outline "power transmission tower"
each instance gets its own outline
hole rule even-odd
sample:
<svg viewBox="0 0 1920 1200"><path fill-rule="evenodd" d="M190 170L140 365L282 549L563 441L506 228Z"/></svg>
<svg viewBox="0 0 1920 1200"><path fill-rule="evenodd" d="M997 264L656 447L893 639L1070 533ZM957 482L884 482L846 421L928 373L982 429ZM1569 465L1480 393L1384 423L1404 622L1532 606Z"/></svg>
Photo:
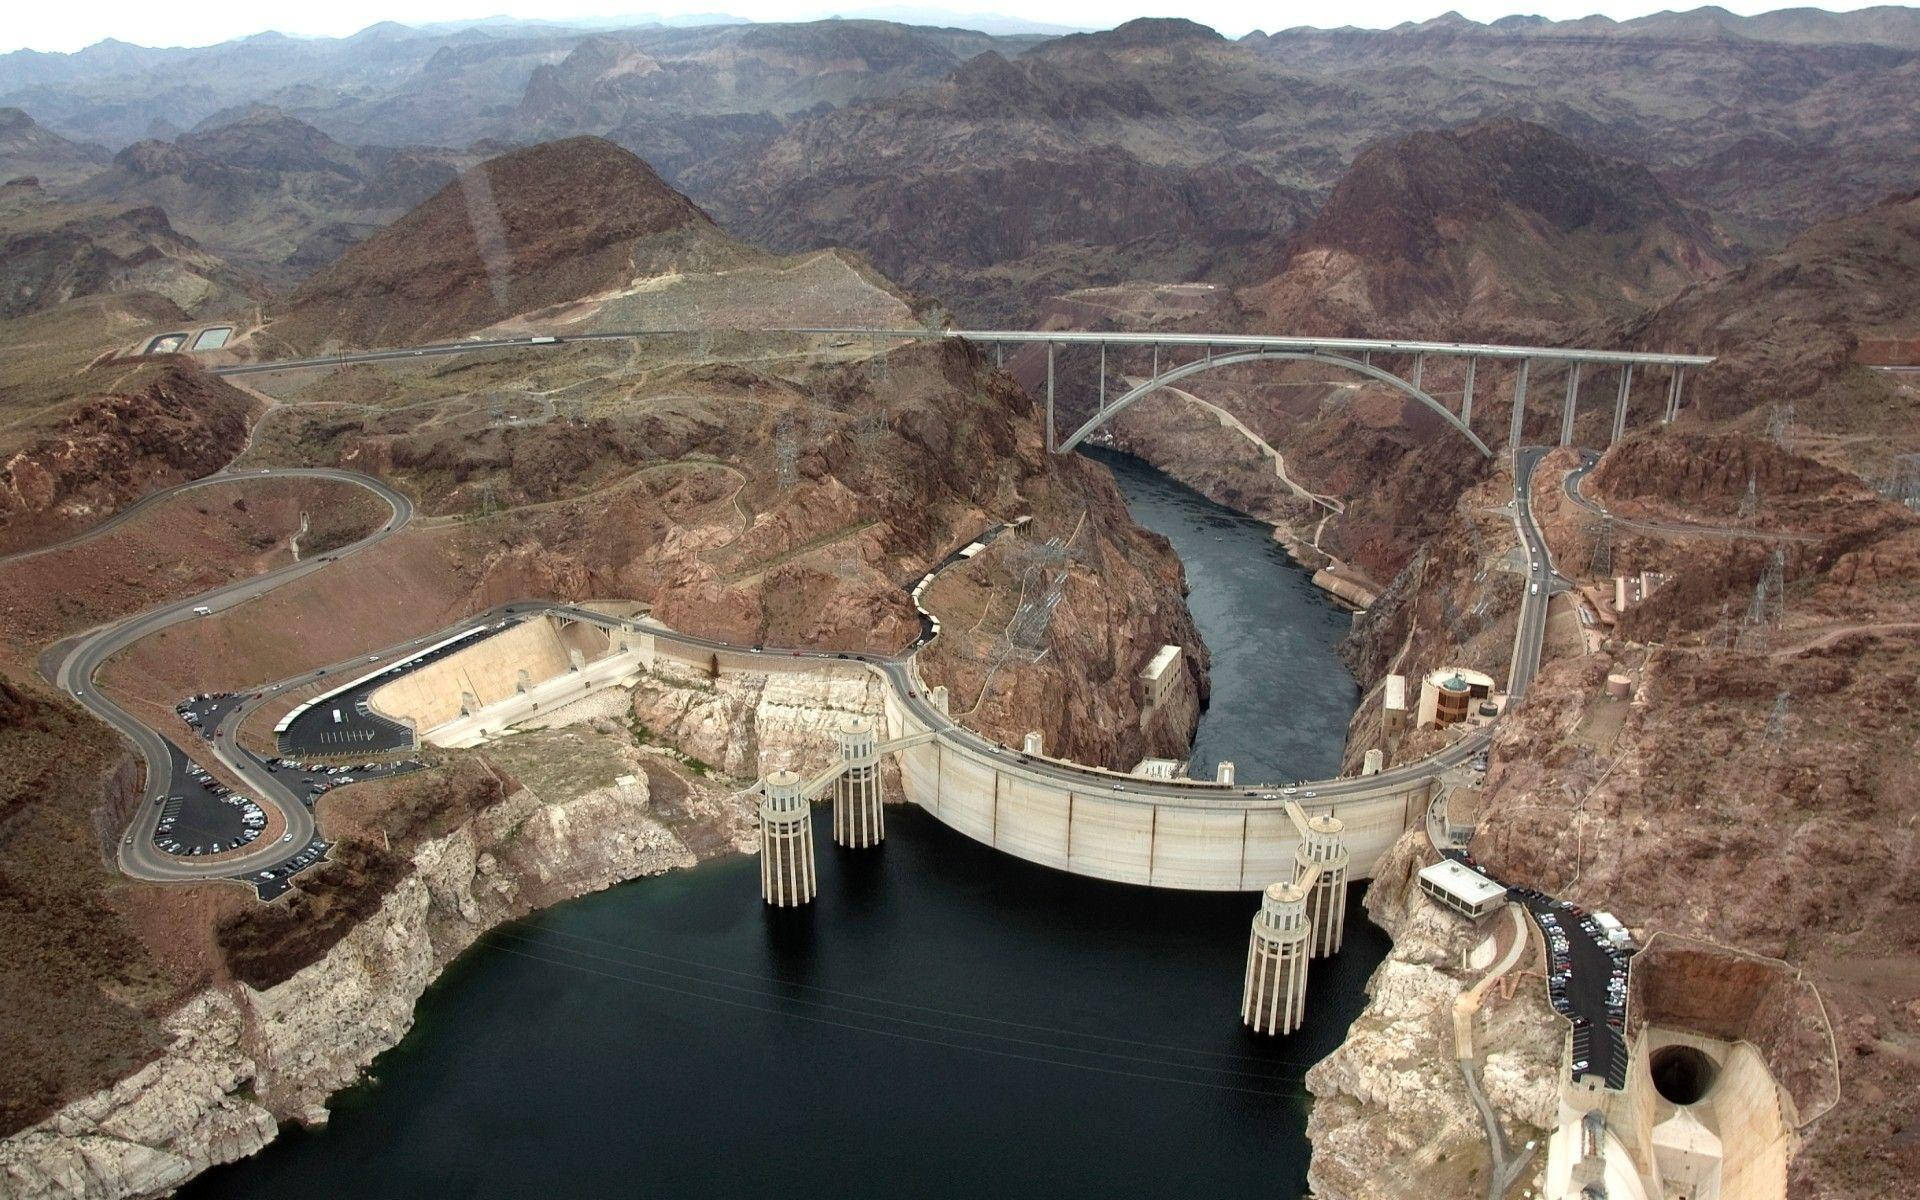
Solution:
<svg viewBox="0 0 1920 1200"><path fill-rule="evenodd" d="M1470 519L1465 526L1467 535L1472 548L1476 568L1474 577L1476 582L1484 579L1487 571L1487 563L1491 557L1482 534L1476 522Z"/></svg>
<svg viewBox="0 0 1920 1200"><path fill-rule="evenodd" d="M1880 493L1888 498L1911 507L1920 507L1920 454L1907 454L1896 457L1888 474L1877 488Z"/></svg>
<svg viewBox="0 0 1920 1200"><path fill-rule="evenodd" d="M1780 625L1784 616L1784 549L1776 548L1756 585L1738 637L1738 648L1745 650L1756 650L1763 647L1769 632Z"/></svg>
<svg viewBox="0 0 1920 1200"><path fill-rule="evenodd" d="M1769 754L1777 752L1785 743L1787 737L1792 697L1790 691L1782 689L1777 695L1766 722L1763 734L1763 740Z"/></svg>
<svg viewBox="0 0 1920 1200"><path fill-rule="evenodd" d="M1777 445L1786 447L1791 438L1791 432L1797 412L1793 401L1783 404L1774 404L1770 415L1768 429L1769 438Z"/></svg>
<svg viewBox="0 0 1920 1200"><path fill-rule="evenodd" d="M497 507L491 479L481 481L481 492L478 505L478 515L482 518L490 517L496 513Z"/></svg>
<svg viewBox="0 0 1920 1200"><path fill-rule="evenodd" d="M1590 573L1601 579L1612 578L1612 565L1611 546L1613 531L1612 515L1605 515L1599 522L1587 527L1591 540Z"/></svg>
<svg viewBox="0 0 1920 1200"><path fill-rule="evenodd" d="M1738 520L1743 522L1751 520L1756 515L1758 506L1757 487L1757 477L1751 473L1746 491L1739 504L1736 516Z"/></svg>
<svg viewBox="0 0 1920 1200"><path fill-rule="evenodd" d="M884 413L874 408L865 408L857 415L852 424L851 437L856 447L863 453L870 452L882 442L890 431Z"/></svg>
<svg viewBox="0 0 1920 1200"><path fill-rule="evenodd" d="M797 464L801 454L801 433L799 420L790 409L777 420L774 432L774 448L776 464L776 481L781 488L791 488L798 481Z"/></svg>

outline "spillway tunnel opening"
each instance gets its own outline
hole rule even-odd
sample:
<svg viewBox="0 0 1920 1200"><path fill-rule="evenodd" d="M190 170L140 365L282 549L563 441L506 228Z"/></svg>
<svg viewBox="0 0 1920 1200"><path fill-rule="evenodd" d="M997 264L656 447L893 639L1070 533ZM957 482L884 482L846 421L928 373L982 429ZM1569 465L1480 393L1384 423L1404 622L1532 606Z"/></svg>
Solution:
<svg viewBox="0 0 1920 1200"><path fill-rule="evenodd" d="M1661 1047L1654 1052L1649 1063L1649 1068L1655 1090L1662 1097L1675 1105L1688 1106L1700 1101L1709 1093L1717 1077L1718 1067L1710 1056L1692 1045L1674 1044Z"/></svg>

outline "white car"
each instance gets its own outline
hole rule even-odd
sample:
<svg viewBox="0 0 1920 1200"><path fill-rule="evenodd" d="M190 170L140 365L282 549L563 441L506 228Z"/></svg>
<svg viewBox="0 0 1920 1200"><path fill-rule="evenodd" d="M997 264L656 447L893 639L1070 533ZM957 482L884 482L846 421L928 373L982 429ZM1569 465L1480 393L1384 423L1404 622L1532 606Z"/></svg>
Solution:
<svg viewBox="0 0 1920 1200"><path fill-rule="evenodd" d="M292 836L290 830L289 832L285 833L280 840L283 843L292 842Z"/></svg>

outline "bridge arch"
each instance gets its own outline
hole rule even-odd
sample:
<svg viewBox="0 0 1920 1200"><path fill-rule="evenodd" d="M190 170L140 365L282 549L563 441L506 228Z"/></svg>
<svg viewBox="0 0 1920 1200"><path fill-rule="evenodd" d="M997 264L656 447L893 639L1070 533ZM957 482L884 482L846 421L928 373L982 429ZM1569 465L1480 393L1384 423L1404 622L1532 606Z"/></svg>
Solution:
<svg viewBox="0 0 1920 1200"><path fill-rule="evenodd" d="M1453 412L1424 390L1370 363L1335 354L1261 349L1207 357L1163 373L1123 394L1098 412L1057 447L1059 453L1071 452L1094 431L1130 405L1165 386L1195 374L1225 366L1256 361L1303 361L1333 365L1376 380L1418 401L1434 412L1485 456L1492 457L1493 452L1479 436Z"/></svg>

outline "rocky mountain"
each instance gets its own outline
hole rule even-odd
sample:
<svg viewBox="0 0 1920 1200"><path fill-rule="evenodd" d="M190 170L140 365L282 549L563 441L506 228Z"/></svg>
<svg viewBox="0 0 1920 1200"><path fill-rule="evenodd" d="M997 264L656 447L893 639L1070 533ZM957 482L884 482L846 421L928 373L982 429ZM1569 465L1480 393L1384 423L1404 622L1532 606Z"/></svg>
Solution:
<svg viewBox="0 0 1920 1200"><path fill-rule="evenodd" d="M1299 28L1244 40L1245 49L1311 79L1339 84L1367 98L1364 112L1328 131L1333 138L1371 137L1504 115L1538 121L1601 152L1646 163L1686 202L1707 208L1739 241L1774 246L1812 221L1858 210L1913 178L1920 153L1903 131L1912 122L1920 44L1912 9L1885 7L1840 15L1799 8L1748 18L1710 7L1619 22L1596 16L1562 23L1514 16L1484 26L1453 14L1388 30ZM1769 171L1747 156L1758 140L1772 156L1804 157L1809 170Z"/></svg>
<svg viewBox="0 0 1920 1200"><path fill-rule="evenodd" d="M49 308L79 297L140 290L165 297L190 316L236 314L269 298L267 287L172 228L166 213L156 207L121 208L105 205L68 204L50 199L37 185L13 184L0 187L0 317L12 317Z"/></svg>
<svg viewBox="0 0 1920 1200"><path fill-rule="evenodd" d="M1818 224L1777 251L1732 272L1684 290L1628 330L1633 342L1645 346L1696 346L1720 359L1691 385L1692 402L1710 419L1751 417L1763 427L1774 406L1792 402L1796 421L1836 440L1828 449L1851 468L1869 475L1883 471L1890 453L1920 451L1920 398L1894 378L1857 365L1856 350L1863 338L1912 336L1920 326L1920 192L1892 196L1860 213Z"/></svg>
<svg viewBox="0 0 1920 1200"><path fill-rule="evenodd" d="M106 203L159 205L184 230L232 261L280 286L289 285L445 185L473 155L428 147L343 145L313 126L270 107L254 107L169 141L141 140L118 152L108 168L72 191L77 199Z"/></svg>
<svg viewBox="0 0 1920 1200"><path fill-rule="evenodd" d="M1231 152L1214 111L1189 96L1194 77L1209 94L1222 86L1216 60L1227 44L1198 25L1133 21L1112 33L1069 37L1012 60L992 51L967 62L939 84L802 119L758 155L688 169L685 180L696 194L711 195L724 220L750 238L786 251L830 243L852 245L909 285L938 295L969 321L1021 318L1045 293L1127 278L1192 278L1232 272L1243 248L1292 233L1308 212L1309 198ZM1259 104L1250 85L1236 94L1249 111ZM1138 51L1150 56L1147 67L1125 56ZM1169 78L1176 70L1189 76L1184 88Z"/></svg>
<svg viewBox="0 0 1920 1200"><path fill-rule="evenodd" d="M672 181L693 163L740 156L768 142L795 116L938 81L964 60L997 46L1019 47L1035 39L996 39L965 30L924 28L866 20L835 20L779 26L729 25L693 30L640 30L594 35L578 42L563 59L533 67L515 114L517 126L534 135L553 136L584 131L601 133L640 154Z"/></svg>
<svg viewBox="0 0 1920 1200"><path fill-rule="evenodd" d="M269 331L273 338L293 347L405 345L471 331L524 312L586 297L671 268L697 272L753 254L726 237L700 208L665 184L642 160L601 138L578 137L501 155L475 167L303 284L277 312Z"/></svg>
<svg viewBox="0 0 1920 1200"><path fill-rule="evenodd" d="M1030 316L1047 294L1134 277L1257 280L1273 262L1243 263L1245 246L1292 233L1368 146L1415 132L1506 119L1534 121L1603 154L1641 161L1686 205L1703 209L1738 242L1766 250L1818 220L1856 210L1910 183L1920 164L1911 130L1920 53L1906 9L1746 18L1708 8L1629 21L1506 19L1487 26L1452 15L1388 30L1296 29L1229 41L1190 21L1143 21L1098 34L1009 37L863 21L599 30L495 22L461 29L384 27L352 40L256 38L195 50L152 50L108 42L73 55L0 56L0 103L19 104L62 131L117 147L268 104L348 145L471 145L594 133L632 148L734 230L779 251L844 244L970 317ZM400 210L315 213L252 253L222 243L175 198L153 196L184 230L248 268L284 283Z"/></svg>
<svg viewBox="0 0 1920 1200"><path fill-rule="evenodd" d="M1529 122L1506 120L1389 140L1362 153L1309 224L1288 246L1281 274L1241 295L1253 326L1265 331L1532 342L1550 341L1581 325L1624 318L1690 283L1721 273L1735 260L1735 252L1707 218L1680 205L1642 165L1595 154L1556 132Z"/></svg>
<svg viewBox="0 0 1920 1200"><path fill-rule="evenodd" d="M108 161L108 153L99 146L77 143L44 128L22 109L0 107L0 180L11 180L30 176L43 183L50 184L90 172Z"/></svg>

